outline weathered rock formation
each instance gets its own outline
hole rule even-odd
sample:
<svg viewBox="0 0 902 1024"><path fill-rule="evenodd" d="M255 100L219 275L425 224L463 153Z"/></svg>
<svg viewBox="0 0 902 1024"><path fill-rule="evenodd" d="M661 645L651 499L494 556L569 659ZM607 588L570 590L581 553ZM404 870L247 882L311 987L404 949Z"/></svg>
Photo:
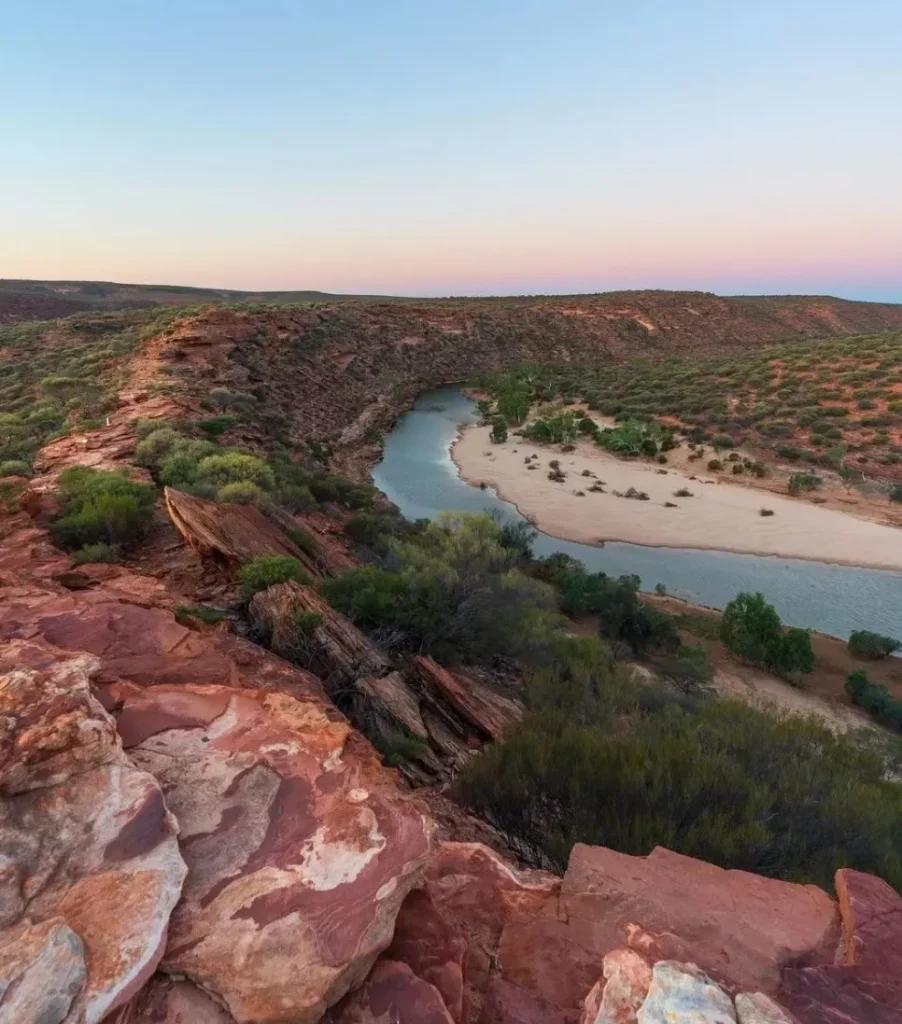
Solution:
<svg viewBox="0 0 902 1024"><path fill-rule="evenodd" d="M518 704L491 691L470 675L447 670L430 658L418 657L397 667L343 615L331 607L314 588L291 581L273 586L251 598L249 614L264 642L276 653L313 670L324 682L329 693L337 697L368 736L387 742L400 733L419 742L404 769L416 781L426 781L431 776L453 772L486 741L500 739L505 729L517 722L523 710Z"/></svg>
<svg viewBox="0 0 902 1024"><path fill-rule="evenodd" d="M98 661L87 653L74 656L46 646L21 641L7 644L0 659L0 879L0 1020L7 1022L97 1022L140 989L163 955L170 915L179 897L186 868L177 846L177 823L166 806L158 783L124 756L113 721L89 692L89 679Z"/></svg>
<svg viewBox="0 0 902 1024"><path fill-rule="evenodd" d="M192 980L226 1004L238 1024L305 1024L319 1020L327 1007L364 979L377 954L391 941L399 905L422 875L429 846L428 830L419 811L402 801L374 758L366 758L359 749L345 753L351 727L319 703L300 701L284 694L215 686L159 686L147 689L132 686L113 687L123 744L136 765L158 778L167 802L180 823L182 848L190 870L179 906L172 916L164 969Z"/></svg>

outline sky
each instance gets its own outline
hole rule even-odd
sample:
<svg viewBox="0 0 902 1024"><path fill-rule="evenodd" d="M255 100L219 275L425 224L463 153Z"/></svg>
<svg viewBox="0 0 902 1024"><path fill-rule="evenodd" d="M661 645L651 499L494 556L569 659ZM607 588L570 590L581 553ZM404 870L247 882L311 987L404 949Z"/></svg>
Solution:
<svg viewBox="0 0 902 1024"><path fill-rule="evenodd" d="M725 293L803 293L902 301L902 0L456 0L3 0L0 18L0 277L123 281L257 289L297 289L417 295L567 293L637 287L694 288Z"/></svg>

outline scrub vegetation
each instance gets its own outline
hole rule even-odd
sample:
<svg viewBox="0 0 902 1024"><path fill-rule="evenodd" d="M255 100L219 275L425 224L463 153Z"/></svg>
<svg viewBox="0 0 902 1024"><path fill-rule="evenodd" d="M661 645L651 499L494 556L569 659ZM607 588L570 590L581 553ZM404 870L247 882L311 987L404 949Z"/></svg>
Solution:
<svg viewBox="0 0 902 1024"><path fill-rule="evenodd" d="M531 439L567 443L580 431L594 434L603 448L623 454L654 455L666 449L666 438L677 430L695 444L707 444L719 452L720 469L725 452L743 443L772 458L800 465L795 490L817 488L819 480L806 466L832 468L851 484L866 478L902 481L902 333L896 332L800 342L715 358L689 359L681 357L588 365L545 366L527 363L514 372L479 378L475 386L493 396L495 410L513 426L524 423L531 409L539 415L523 432ZM614 432L578 426L582 417L565 407L584 402L590 410L618 420ZM559 403L559 408L546 411L546 403Z"/></svg>

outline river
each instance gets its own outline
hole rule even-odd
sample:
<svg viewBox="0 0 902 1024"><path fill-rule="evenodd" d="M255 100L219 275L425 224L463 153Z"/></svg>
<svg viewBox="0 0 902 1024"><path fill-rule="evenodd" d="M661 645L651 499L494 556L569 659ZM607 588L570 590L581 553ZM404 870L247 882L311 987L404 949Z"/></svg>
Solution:
<svg viewBox="0 0 902 1024"><path fill-rule="evenodd" d="M647 591L662 583L671 596L721 609L740 591L761 591L787 624L810 628L845 638L854 630L867 629L893 636L902 635L902 573L790 559L688 549L649 547L624 543L609 543L602 548L576 543L539 533L533 548L538 556L562 551L579 559L592 571L603 571L609 575L636 574ZM455 387L446 387L421 395L410 412L401 417L386 439L383 459L373 470L373 482L409 519L434 518L443 510L478 512L496 510L512 520L523 518L513 505L500 499L491 487L484 490L462 481L448 451L461 427L479 421L476 404Z"/></svg>

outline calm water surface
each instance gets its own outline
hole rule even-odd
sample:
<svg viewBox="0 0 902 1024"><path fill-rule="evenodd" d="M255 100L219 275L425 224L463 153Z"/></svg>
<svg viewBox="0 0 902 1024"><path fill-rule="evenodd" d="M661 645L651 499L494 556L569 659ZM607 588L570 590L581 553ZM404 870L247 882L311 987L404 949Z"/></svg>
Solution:
<svg viewBox="0 0 902 1024"><path fill-rule="evenodd" d="M858 628L902 637L902 573L840 566L799 560L687 549L653 548L624 543L609 543L603 548L571 542L540 533L534 546L537 554L544 556L560 550L579 559L592 571L601 570L611 575L636 574L642 579L643 589L650 590L662 582L672 596L722 609L739 591L760 591L776 608L785 622L844 637ZM409 519L434 518L443 510L478 512L497 509L510 519L522 518L514 506L500 499L493 489L482 490L461 480L448 452L460 427L479 421L475 404L454 387L446 387L420 396L413 410L401 418L386 440L383 461L373 469L373 482Z"/></svg>

